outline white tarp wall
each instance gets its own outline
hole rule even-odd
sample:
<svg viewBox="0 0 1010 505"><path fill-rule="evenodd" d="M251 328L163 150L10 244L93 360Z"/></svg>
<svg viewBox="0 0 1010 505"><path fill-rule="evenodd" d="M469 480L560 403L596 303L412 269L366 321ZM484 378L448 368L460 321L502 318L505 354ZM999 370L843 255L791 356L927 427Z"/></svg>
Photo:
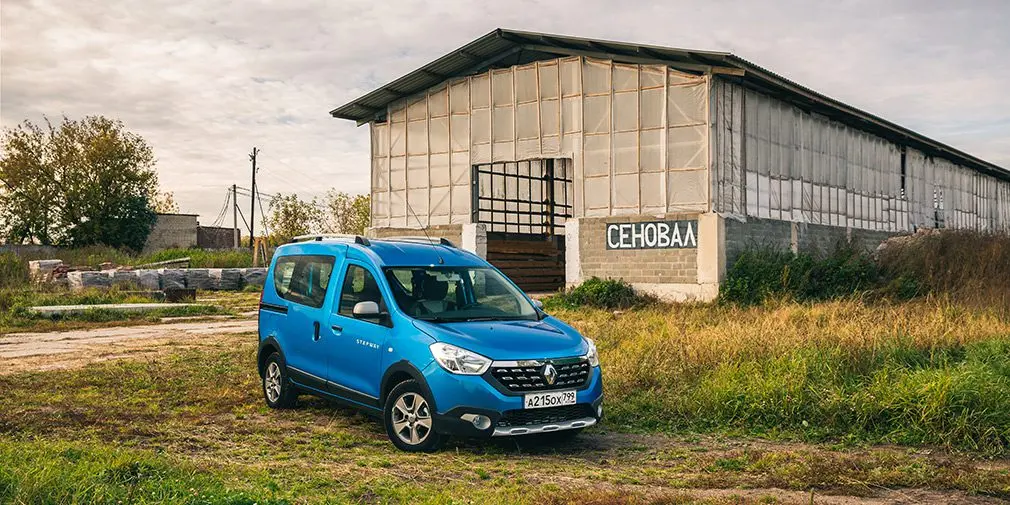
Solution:
<svg viewBox="0 0 1010 505"><path fill-rule="evenodd" d="M799 109L782 101L717 79L713 85L714 154L712 188L715 209L721 213L893 232L905 232L924 227L948 227L987 230L1010 230L1010 183L940 158L928 157L913 148L906 149L904 178L902 174L902 154L899 146L865 132Z"/></svg>
<svg viewBox="0 0 1010 505"><path fill-rule="evenodd" d="M664 66L615 64L611 61L572 57L537 62L453 80L431 89L426 93L390 105L387 123L372 123L372 227L416 226L405 201L424 224L464 223L471 221L471 165L544 158L567 159L574 172L575 213L576 217L708 210L708 77L680 73ZM495 197L523 198L519 194Z"/></svg>

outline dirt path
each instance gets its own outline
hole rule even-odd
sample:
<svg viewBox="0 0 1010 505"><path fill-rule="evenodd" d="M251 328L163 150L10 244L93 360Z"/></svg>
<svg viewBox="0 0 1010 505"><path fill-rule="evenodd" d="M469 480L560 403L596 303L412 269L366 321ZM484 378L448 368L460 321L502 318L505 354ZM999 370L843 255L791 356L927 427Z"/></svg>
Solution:
<svg viewBox="0 0 1010 505"><path fill-rule="evenodd" d="M184 322L39 333L20 333L0 336L0 362L5 363L0 369L0 375L33 370L48 370L80 367L92 362L130 357L141 358L187 348L214 347L221 345L223 336L254 333L256 328L256 319L230 319L193 322Z"/></svg>

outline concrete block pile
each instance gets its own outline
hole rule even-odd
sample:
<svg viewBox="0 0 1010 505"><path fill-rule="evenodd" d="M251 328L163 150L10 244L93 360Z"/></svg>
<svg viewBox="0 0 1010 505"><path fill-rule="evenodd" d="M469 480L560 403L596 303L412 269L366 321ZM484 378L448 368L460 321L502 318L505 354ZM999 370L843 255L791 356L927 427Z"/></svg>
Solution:
<svg viewBox="0 0 1010 505"><path fill-rule="evenodd" d="M114 286L132 289L156 290L189 288L203 290L240 290L247 286L262 286L266 276L266 267L253 268L173 269L86 271L75 271L66 273L70 289L79 290L89 288L106 288Z"/></svg>

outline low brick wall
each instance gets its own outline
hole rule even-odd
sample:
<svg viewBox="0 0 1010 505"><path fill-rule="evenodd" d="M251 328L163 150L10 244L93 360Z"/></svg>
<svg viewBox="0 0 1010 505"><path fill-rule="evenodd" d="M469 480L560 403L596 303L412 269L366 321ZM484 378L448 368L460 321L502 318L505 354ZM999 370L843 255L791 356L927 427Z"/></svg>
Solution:
<svg viewBox="0 0 1010 505"><path fill-rule="evenodd" d="M630 223L663 220L698 220L699 214L691 214L668 214L662 217L650 216L620 216L593 218L579 218L578 223L578 255L582 280L593 277L622 279L630 283L663 284L696 284L698 280L698 248L670 249L607 249L606 236L606 228L608 223Z"/></svg>
<svg viewBox="0 0 1010 505"><path fill-rule="evenodd" d="M379 239L400 236L411 236L424 237L426 232L429 237L433 239L443 238L447 239L457 246L462 246L463 237L463 224L450 224L448 225L435 225L427 228L423 231L418 228L391 228L387 227L375 228L368 228L366 231L366 237Z"/></svg>

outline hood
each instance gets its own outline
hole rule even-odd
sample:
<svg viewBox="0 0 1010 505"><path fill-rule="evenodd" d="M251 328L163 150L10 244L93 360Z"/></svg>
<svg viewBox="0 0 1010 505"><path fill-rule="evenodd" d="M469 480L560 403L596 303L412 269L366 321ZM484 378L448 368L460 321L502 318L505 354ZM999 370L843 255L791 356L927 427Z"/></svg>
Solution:
<svg viewBox="0 0 1010 505"><path fill-rule="evenodd" d="M588 347L579 333L569 326L551 317L538 321L485 321L442 323L433 323L415 320L414 324L417 328L438 341L464 348L495 360L550 359L583 355L588 351Z"/></svg>

